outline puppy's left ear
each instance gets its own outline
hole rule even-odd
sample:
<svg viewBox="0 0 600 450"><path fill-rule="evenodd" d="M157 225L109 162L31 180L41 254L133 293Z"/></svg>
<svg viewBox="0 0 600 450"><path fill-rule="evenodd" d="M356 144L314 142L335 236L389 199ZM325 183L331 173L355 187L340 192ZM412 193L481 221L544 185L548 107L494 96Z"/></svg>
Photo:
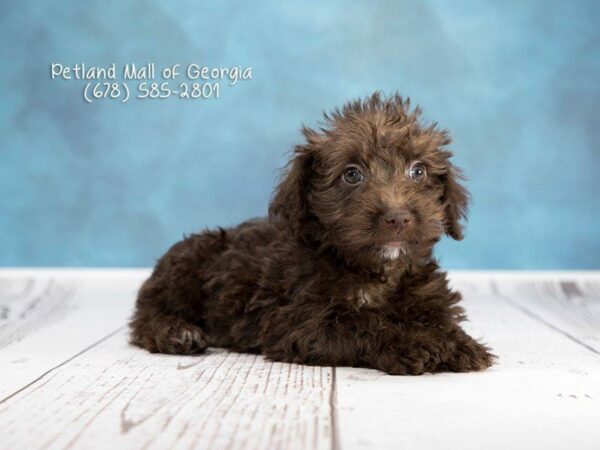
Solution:
<svg viewBox="0 0 600 450"><path fill-rule="evenodd" d="M456 240L463 240L463 224L460 222L466 218L470 196L467 190L460 184L460 180L464 180L465 178L461 170L457 168L449 163L447 172L443 175L444 187L444 193L441 201L445 204L445 233Z"/></svg>

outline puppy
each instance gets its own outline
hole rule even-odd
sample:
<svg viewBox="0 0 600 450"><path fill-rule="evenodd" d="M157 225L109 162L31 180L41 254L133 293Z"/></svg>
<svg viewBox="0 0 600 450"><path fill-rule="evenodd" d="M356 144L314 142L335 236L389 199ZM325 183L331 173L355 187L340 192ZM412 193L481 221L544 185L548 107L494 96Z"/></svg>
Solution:
<svg viewBox="0 0 600 450"><path fill-rule="evenodd" d="M398 95L386 98L377 93L364 100L354 101L328 115L319 131L303 127L305 142L295 147L294 155L272 199L268 218L246 222L237 227L193 234L173 246L158 262L150 278L141 286L131 327L132 343L153 352L176 354L202 353L208 346L226 347L234 351L260 353L273 360L313 365L370 367L391 374L418 374L444 371L467 372L489 368L494 358L489 349L466 334L458 325L465 317L463 309L457 305L462 296L449 288L446 274L440 270L431 252L444 233L457 240L462 238L461 220L465 217L469 195L460 183L460 171L450 163L448 132L420 122L420 108L411 109L409 102Z"/></svg>

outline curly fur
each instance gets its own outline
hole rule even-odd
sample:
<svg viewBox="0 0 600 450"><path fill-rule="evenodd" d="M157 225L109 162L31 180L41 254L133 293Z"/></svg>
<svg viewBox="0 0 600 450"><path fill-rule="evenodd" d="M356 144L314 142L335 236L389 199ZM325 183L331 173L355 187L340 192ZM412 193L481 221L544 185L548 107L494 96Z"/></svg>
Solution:
<svg viewBox="0 0 600 450"><path fill-rule="evenodd" d="M201 353L209 346L226 347L236 351L261 353L273 360L319 365L372 367L390 374L421 374L426 372L483 370L491 365L494 357L489 349L466 334L458 324L465 318L458 292L452 291L432 255L433 247L444 233L456 239L462 239L461 220L465 218L469 196L460 182L461 172L450 163L449 132L421 123L419 107L411 109L408 101L397 95L386 98L377 93L364 100L354 101L327 115L320 130L302 128L306 141L297 147L271 202L268 218L249 221L230 229L209 230L188 237L173 246L158 262L150 278L141 286L131 327L131 342L152 352L183 354ZM345 182L342 176L350 163L364 171L364 181L355 187ZM427 169L426 179L418 183L407 177L407 169L417 160ZM384 218L400 208L403 215L402 227Z"/></svg>

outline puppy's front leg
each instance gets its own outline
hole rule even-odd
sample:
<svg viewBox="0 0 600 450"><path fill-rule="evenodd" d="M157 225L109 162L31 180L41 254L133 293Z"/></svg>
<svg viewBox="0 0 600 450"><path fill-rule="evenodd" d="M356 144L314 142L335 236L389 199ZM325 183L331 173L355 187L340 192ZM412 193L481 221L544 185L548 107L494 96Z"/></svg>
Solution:
<svg viewBox="0 0 600 450"><path fill-rule="evenodd" d="M465 319L464 310L456 304L462 299L460 293L450 290L445 283L435 289L430 288L431 292L428 296L417 289L412 295L408 295L395 305L402 325L409 339L415 338L419 341L432 348L439 357L439 362L435 371L449 371L460 372L479 371L491 366L496 358L485 345L478 342L466 333L460 326L460 322Z"/></svg>
<svg viewBox="0 0 600 450"><path fill-rule="evenodd" d="M261 345L263 354L272 360L313 365L366 367L378 369L390 374L401 375L417 375L429 372L436 372L447 369L453 353L453 341L447 341L444 334L440 330L421 327L407 327L375 311L359 311L348 309L342 306L334 307L324 307L315 303L299 306L283 307L266 317L262 324Z"/></svg>
<svg viewBox="0 0 600 450"><path fill-rule="evenodd" d="M447 371L460 372L479 371L489 367L493 364L495 356L491 354L488 348L466 334L460 327L456 326L450 331L443 331L437 328L426 327L418 325L402 326L397 336L389 340L382 347L380 351L372 355L372 366L391 374L407 374L416 375L424 373L434 373Z"/></svg>

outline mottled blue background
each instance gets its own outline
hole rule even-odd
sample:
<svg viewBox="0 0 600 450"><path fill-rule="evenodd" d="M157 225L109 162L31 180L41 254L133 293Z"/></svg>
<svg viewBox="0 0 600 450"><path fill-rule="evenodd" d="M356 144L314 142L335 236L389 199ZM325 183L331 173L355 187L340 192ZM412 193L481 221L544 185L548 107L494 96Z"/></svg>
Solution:
<svg viewBox="0 0 600 450"><path fill-rule="evenodd" d="M458 244L446 239L440 247L441 262L451 268L600 269L600 157L600 34L600 1L509 1L217 2L148 0L144 1L22 1L0 2L0 265L11 266L149 266L180 236L206 226L231 225L250 217L264 214L277 173L293 143L299 140L299 123L315 124L322 111L378 89L405 93L424 107L425 116L452 130L457 163L466 169L474 199L466 239ZM84 103L81 94L82 82L50 80L49 63L101 65L150 62L158 65L195 63L211 66L252 66L254 79L222 91L221 99L205 101L176 100Z"/></svg>

